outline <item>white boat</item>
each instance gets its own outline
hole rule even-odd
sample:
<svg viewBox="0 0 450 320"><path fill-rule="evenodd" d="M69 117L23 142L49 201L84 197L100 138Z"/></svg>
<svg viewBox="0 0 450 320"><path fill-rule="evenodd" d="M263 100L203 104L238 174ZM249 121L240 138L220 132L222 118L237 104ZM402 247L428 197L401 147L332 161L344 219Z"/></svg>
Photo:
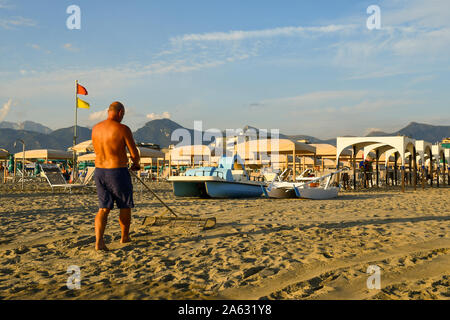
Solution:
<svg viewBox="0 0 450 320"><path fill-rule="evenodd" d="M277 198L290 198L295 197L309 199L320 200L336 198L340 189L339 187L331 186L331 181L334 175L346 169L342 169L320 177L309 177L303 181L297 182L276 181L276 178L272 182L266 189L268 197Z"/></svg>

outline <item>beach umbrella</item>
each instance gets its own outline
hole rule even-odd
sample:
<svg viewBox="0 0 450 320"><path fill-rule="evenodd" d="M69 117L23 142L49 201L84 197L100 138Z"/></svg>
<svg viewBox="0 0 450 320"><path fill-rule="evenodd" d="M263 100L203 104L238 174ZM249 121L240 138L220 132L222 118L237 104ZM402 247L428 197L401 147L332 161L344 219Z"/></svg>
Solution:
<svg viewBox="0 0 450 320"><path fill-rule="evenodd" d="M93 152L94 150L92 142L92 140L86 140L88 141L84 141L72 147L69 147L68 150L70 151L74 151L77 153Z"/></svg>

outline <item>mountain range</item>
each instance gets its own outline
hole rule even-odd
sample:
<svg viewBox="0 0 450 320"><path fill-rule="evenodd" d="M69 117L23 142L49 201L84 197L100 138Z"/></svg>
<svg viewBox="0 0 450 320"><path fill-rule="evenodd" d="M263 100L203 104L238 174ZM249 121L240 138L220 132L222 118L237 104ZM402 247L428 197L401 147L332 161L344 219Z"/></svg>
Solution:
<svg viewBox="0 0 450 320"><path fill-rule="evenodd" d="M52 130L40 124L29 121L26 121L20 124L5 122L0 122L0 147L13 153L22 151L22 144L18 142L15 148L13 143L18 139L24 140L26 146L26 150L37 149L56 149L65 150L73 144L73 126L52 131ZM194 130L186 128L175 122L169 119L159 119L147 122L144 126L133 133L136 142L152 143L157 144L162 148L168 147L171 144L176 144L179 142L171 142L171 133L178 129L185 129L190 135L192 141L186 141L190 144L193 143ZM435 143L442 140L443 138L450 137L450 126L437 126L412 122L405 127L393 133L388 133L377 131L371 132L366 136L372 136L405 135L418 140L424 140ZM306 135L285 135L280 132L280 138L288 138L294 140L305 139L312 143L324 143L336 145L336 138L325 140ZM91 129L85 127L77 126L77 142L80 142L91 139ZM259 131L256 127L244 126L243 130L255 129L258 133Z"/></svg>
<svg viewBox="0 0 450 320"><path fill-rule="evenodd" d="M26 121L19 123L10 122L6 121L2 121L4 122L0 122L0 128L6 128L18 130L23 130L47 134L51 133L52 131L51 129L45 126L35 122L31 121Z"/></svg>
<svg viewBox="0 0 450 320"><path fill-rule="evenodd" d="M393 133L388 133L377 131L370 132L367 136L392 136L403 135L408 136L417 140L424 140L429 142L434 143L440 142L444 138L450 137L450 126L437 126L419 123L415 122L411 122L405 127Z"/></svg>

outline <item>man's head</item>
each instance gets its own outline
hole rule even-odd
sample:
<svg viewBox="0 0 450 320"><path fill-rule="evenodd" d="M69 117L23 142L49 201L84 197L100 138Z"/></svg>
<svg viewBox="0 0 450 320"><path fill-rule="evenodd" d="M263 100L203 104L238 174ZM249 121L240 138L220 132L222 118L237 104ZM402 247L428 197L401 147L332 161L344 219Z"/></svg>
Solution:
<svg viewBox="0 0 450 320"><path fill-rule="evenodd" d="M117 101L115 101L109 106L108 113L108 119L114 120L120 122L121 122L123 118L125 113L125 109L122 103Z"/></svg>

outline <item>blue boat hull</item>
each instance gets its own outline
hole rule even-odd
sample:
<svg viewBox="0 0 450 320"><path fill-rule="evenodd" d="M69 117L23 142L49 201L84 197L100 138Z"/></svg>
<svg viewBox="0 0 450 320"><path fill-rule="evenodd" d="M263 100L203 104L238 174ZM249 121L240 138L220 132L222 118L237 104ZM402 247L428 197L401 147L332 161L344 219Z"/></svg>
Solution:
<svg viewBox="0 0 450 320"><path fill-rule="evenodd" d="M204 182L173 182L173 187L174 195L178 197L208 197L206 190L206 188Z"/></svg>
<svg viewBox="0 0 450 320"><path fill-rule="evenodd" d="M205 183L206 187L206 191L209 196L213 198L245 198L260 197L263 193L262 187L258 185L251 185L242 183L230 182L209 181Z"/></svg>

